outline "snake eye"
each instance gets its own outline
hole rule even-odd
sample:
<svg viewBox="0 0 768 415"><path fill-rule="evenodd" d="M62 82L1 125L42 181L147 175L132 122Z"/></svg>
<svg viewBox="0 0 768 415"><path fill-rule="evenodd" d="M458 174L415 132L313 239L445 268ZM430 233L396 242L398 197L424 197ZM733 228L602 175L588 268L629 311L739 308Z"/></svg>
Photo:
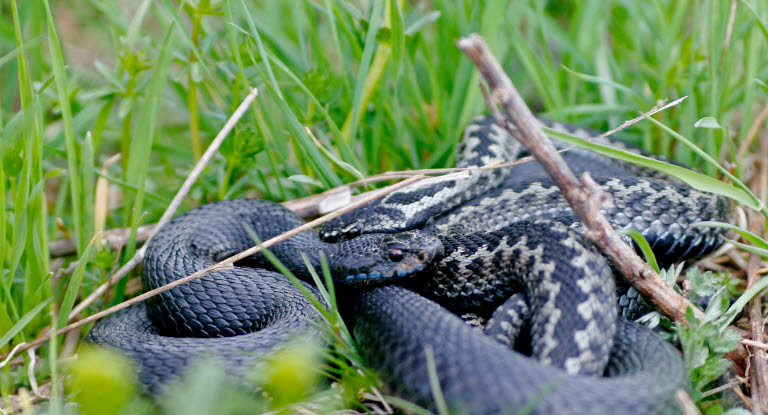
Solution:
<svg viewBox="0 0 768 415"><path fill-rule="evenodd" d="M353 239L361 235L360 229L358 227L354 227L352 228L351 228L345 232L345 235L347 239Z"/></svg>
<svg viewBox="0 0 768 415"><path fill-rule="evenodd" d="M404 255L403 251L399 249L393 248L388 251L388 256L391 261L395 262L399 262L403 260L404 256Z"/></svg>

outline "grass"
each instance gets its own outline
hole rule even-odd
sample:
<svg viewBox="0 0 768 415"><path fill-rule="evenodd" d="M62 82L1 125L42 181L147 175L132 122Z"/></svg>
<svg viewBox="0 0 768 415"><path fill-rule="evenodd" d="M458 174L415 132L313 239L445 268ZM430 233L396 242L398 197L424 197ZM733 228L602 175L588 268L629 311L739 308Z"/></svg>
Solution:
<svg viewBox="0 0 768 415"><path fill-rule="evenodd" d="M169 1L13 0L0 4L0 267L0 353L64 324L74 301L89 294L136 251L135 235L123 250L113 250L94 239L96 228L135 228L157 220L204 148L253 85L261 93L185 201L183 209L225 198L252 197L281 201L307 196L380 171L452 166L454 148L468 119L485 111L474 68L453 45L458 37L476 31L484 36L532 107L550 118L606 130L665 99L688 97L682 104L657 114L656 119L702 149L698 152L652 122L640 122L623 131L622 135L650 150L696 168L710 177L722 177L716 161L756 196L745 205L761 208L766 190L755 184L753 169L765 130L759 118L768 90L768 6L758 1L727 2L714 0L541 2L523 1L344 2L339 0L268 2L238 0L173 2ZM319 413L360 404L359 390L366 390L368 375L356 375L354 347L341 336L337 350L337 387L328 389L326 381L310 399ZM72 412L71 397L61 394L62 364L70 360L79 335L54 339L36 351L35 377L40 385L53 385L46 412ZM722 346L709 347L719 333L705 328L680 335L691 365L692 375L707 381L721 366ZM5 407L28 407L16 401L31 384L24 365L6 365L0 372L0 392ZM231 399L212 393L196 393L201 405L238 412L255 397ZM758 226L733 255L744 259L749 251L766 258L765 228ZM127 278L86 312L93 313L136 293ZM716 278L736 293L744 290L744 268L736 267ZM64 238L74 241L76 254L63 258L50 258L48 243ZM157 406L142 402L147 411L173 412L173 399ZM698 402L703 409L715 411L722 403L710 397ZM119 152L122 159L101 171L106 159ZM330 155L320 150L304 127L308 127ZM97 192L97 180L107 180L108 192ZM94 212L109 207L104 224ZM757 141L749 134L759 120ZM733 156L744 146L743 158Z"/></svg>

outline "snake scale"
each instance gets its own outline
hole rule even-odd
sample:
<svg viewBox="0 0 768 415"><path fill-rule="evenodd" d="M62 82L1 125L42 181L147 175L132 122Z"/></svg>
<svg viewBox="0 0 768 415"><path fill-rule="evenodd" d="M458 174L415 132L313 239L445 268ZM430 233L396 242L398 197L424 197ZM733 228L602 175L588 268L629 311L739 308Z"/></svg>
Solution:
<svg viewBox="0 0 768 415"><path fill-rule="evenodd" d="M302 252L312 266L318 267L324 256L345 298L345 316L366 359L378 371L391 392L436 411L435 381L449 409L458 413L512 413L529 408L534 413L680 413L674 396L686 383L681 360L674 349L652 331L619 317L638 307L636 295L617 304L617 286L626 287L619 276L615 281L610 264L582 234L580 224L548 177L535 162L511 167L426 179L326 224L319 233L305 232L269 249L298 276L309 279ZM253 365L295 337L324 340L315 320L318 311L259 253L233 267L171 290L97 323L86 340L122 350L136 362L144 389L153 394L182 373L191 358L200 354L215 357L234 375L245 376ZM689 226L699 221L728 219L730 206L724 199L688 187L660 173L609 159L581 149L562 153L575 173L589 171L615 202L603 211L616 228L635 228L647 238L661 264L693 259L713 251L720 244L721 229ZM277 204L256 200L230 200L206 205L182 215L164 227L149 244L143 267L143 281L148 290L184 276L252 246L254 239L265 240L304 223ZM527 155L490 117L480 117L468 126L457 152L457 167L474 167ZM595 135L587 130L541 121L551 127L586 138ZM457 316L469 313L487 325L472 328ZM314 296L317 292L310 283L303 283ZM530 358L511 348L527 349ZM611 139L611 144L637 151Z"/></svg>

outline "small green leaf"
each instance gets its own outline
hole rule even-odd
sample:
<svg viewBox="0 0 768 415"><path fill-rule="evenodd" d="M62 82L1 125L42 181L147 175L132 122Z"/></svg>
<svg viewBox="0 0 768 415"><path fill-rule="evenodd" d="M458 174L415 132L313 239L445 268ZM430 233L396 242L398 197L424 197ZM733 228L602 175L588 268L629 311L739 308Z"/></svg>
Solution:
<svg viewBox="0 0 768 415"><path fill-rule="evenodd" d="M376 39L378 42L383 44L390 45L391 37L391 33L390 29L386 27L381 27L376 34Z"/></svg>
<svg viewBox="0 0 768 415"><path fill-rule="evenodd" d="M131 112L133 104L133 98L127 95L118 105L117 114L120 120L125 119L127 115Z"/></svg>
<svg viewBox="0 0 768 415"><path fill-rule="evenodd" d="M195 83L199 83L202 82L203 78L201 74L201 66L199 62L193 62L190 66L190 75L192 79Z"/></svg>
<svg viewBox="0 0 768 415"><path fill-rule="evenodd" d="M130 24L124 40L124 46L128 49L132 49L136 43L140 33L141 33L141 28L148 9L151 4L151 0L145 0L136 9L134 16Z"/></svg>
<svg viewBox="0 0 768 415"><path fill-rule="evenodd" d="M722 129L722 127L714 117L703 117L694 123L694 127L699 128L718 129Z"/></svg>
<svg viewBox="0 0 768 415"><path fill-rule="evenodd" d="M733 330L727 329L722 332L720 336L714 336L708 340L711 348L714 352L719 353L727 353L735 349L742 338L741 334Z"/></svg>
<svg viewBox="0 0 768 415"><path fill-rule="evenodd" d="M696 267L692 267L686 274L686 278L691 285L692 296L693 294L697 297L706 297L714 295L722 285L715 276L715 274L709 271L703 273Z"/></svg>

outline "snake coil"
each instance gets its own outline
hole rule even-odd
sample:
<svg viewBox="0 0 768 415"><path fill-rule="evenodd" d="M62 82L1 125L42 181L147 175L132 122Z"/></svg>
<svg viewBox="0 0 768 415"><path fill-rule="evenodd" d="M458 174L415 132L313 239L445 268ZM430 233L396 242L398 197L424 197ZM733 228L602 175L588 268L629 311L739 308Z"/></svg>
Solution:
<svg viewBox="0 0 768 415"><path fill-rule="evenodd" d="M298 276L308 276L301 252L314 267L326 256L337 284L370 287L351 295L348 317L364 354L393 393L436 410L434 385L438 385L449 408L460 413L511 413L528 408L534 413L679 413L674 395L685 388L684 368L675 350L652 331L620 318L637 305L636 298L617 307L616 284L608 261L582 236L580 223L542 169L533 162L509 168L474 172L462 179L438 177L419 182L325 225L318 236L309 231L275 246L271 251ZM179 375L195 354L218 357L233 373L242 375L252 364L298 335L323 341L311 304L259 254L233 268L176 288L96 324L87 340L122 350L138 363L141 381L151 393ZM663 265L712 253L720 242L720 230L690 226L698 221L727 219L730 205L723 199L688 187L665 175L580 150L564 152L567 163L578 173L588 170L615 201L603 211L616 228L635 228L646 237ZM301 220L277 205L262 201L233 200L207 205L184 214L162 229L148 247L143 276L147 290L192 273L253 245L254 237L262 241L302 224ZM458 149L457 166L470 168L526 155L508 134L486 117L471 123ZM454 314L471 313L487 321L487 336L471 328ZM532 359L511 349L527 326ZM586 137L592 133L556 124L548 126Z"/></svg>

